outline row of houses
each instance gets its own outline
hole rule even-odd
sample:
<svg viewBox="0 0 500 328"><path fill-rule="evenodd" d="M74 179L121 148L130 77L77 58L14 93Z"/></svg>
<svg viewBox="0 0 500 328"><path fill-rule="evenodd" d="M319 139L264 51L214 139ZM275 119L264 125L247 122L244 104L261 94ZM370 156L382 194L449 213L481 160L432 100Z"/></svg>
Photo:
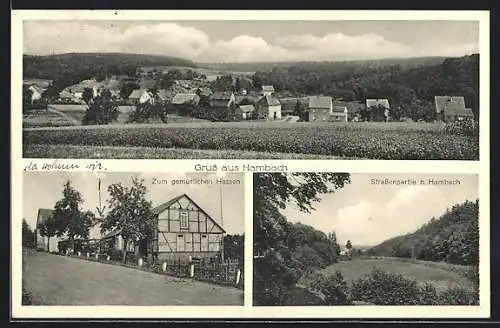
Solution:
<svg viewBox="0 0 500 328"><path fill-rule="evenodd" d="M308 117L309 121L347 122L349 120L357 121L360 120L359 112L364 109L368 109L379 106L385 109L384 115L388 120L390 117L390 112L391 107L388 99L366 99L365 105L357 101L350 102L346 102L339 100L333 100L332 97L318 96L309 97L308 108ZM436 113L436 119L439 121L450 122L463 120L474 119L474 115L472 109L466 107L464 97L460 96L436 96L434 101Z"/></svg>
<svg viewBox="0 0 500 328"><path fill-rule="evenodd" d="M193 258L210 258L224 255L224 245L223 240L225 232L222 226L190 197L186 194L181 194L154 208L153 212L157 216L152 238L139 241L135 241L125 244L120 230L116 229L101 235L99 223L92 227L88 239L79 239L75 241L75 251L79 250L86 245L95 245L99 253L108 254L114 251L124 251L140 255L145 258L154 258L160 261ZM35 233L37 249L54 252L64 252L68 244L67 238L61 238L51 237L49 243L46 237L40 235L38 228ZM37 227L54 214L52 209L38 209Z"/></svg>

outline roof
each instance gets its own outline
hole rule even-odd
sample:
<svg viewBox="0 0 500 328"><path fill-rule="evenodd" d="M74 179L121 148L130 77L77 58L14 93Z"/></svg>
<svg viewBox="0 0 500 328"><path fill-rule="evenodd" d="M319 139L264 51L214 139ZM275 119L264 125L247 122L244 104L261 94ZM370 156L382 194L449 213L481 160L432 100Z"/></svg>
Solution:
<svg viewBox="0 0 500 328"><path fill-rule="evenodd" d="M465 115L466 110L465 105L465 101L463 96L435 96L435 100L436 112L439 113L444 112L445 115Z"/></svg>
<svg viewBox="0 0 500 328"><path fill-rule="evenodd" d="M34 92L36 91L37 92L41 94L43 93L43 90L37 85L31 85L27 88Z"/></svg>
<svg viewBox="0 0 500 328"><path fill-rule="evenodd" d="M255 107L252 105L240 105L239 108L244 112L251 112L255 110Z"/></svg>
<svg viewBox="0 0 500 328"><path fill-rule="evenodd" d="M260 103L264 103L268 106L277 106L281 105L280 101L276 98L270 95L265 95L267 96L264 96L257 101Z"/></svg>
<svg viewBox="0 0 500 328"><path fill-rule="evenodd" d="M332 102L333 106L332 108L333 112L347 112L347 106L346 102L337 100L335 100Z"/></svg>
<svg viewBox="0 0 500 328"><path fill-rule="evenodd" d="M197 103L199 100L199 96L195 94L189 93L179 93L175 95L172 100L172 104L177 104L177 105L181 104L190 103Z"/></svg>
<svg viewBox="0 0 500 328"><path fill-rule="evenodd" d="M102 237L101 238L101 239L105 239L113 237L119 235L121 233L122 229L115 229L113 230Z"/></svg>
<svg viewBox="0 0 500 328"><path fill-rule="evenodd" d="M275 90L273 86L271 85L263 85L261 88L263 92L274 92Z"/></svg>
<svg viewBox="0 0 500 328"><path fill-rule="evenodd" d="M464 116L470 117L474 117L474 116L473 112L471 108L465 108Z"/></svg>
<svg viewBox="0 0 500 328"><path fill-rule="evenodd" d="M166 100L172 100L175 95L174 93L166 89L161 89L157 91L157 95L160 99L165 101Z"/></svg>
<svg viewBox="0 0 500 328"><path fill-rule="evenodd" d="M59 94L59 97L62 98L73 98L73 96L70 92L66 90L62 90Z"/></svg>
<svg viewBox="0 0 500 328"><path fill-rule="evenodd" d="M309 108L323 108L330 109L332 105L332 98L327 96L314 96L309 98Z"/></svg>
<svg viewBox="0 0 500 328"><path fill-rule="evenodd" d="M246 95L235 95L235 102L236 104L240 104L244 99L248 99L251 102L256 102L258 99L259 98L253 95L248 95L248 94Z"/></svg>
<svg viewBox="0 0 500 328"><path fill-rule="evenodd" d="M232 92L224 91L217 91L213 93L210 98L214 100L230 100L233 94Z"/></svg>
<svg viewBox="0 0 500 328"><path fill-rule="evenodd" d="M390 105L388 99L383 98L381 99L366 99L366 106L367 108L381 106L388 109L390 108Z"/></svg>
<svg viewBox="0 0 500 328"><path fill-rule="evenodd" d="M130 94L128 98L131 99L139 99L145 91L146 92L148 91L145 89L136 89L134 90L133 90L131 94Z"/></svg>
<svg viewBox="0 0 500 328"><path fill-rule="evenodd" d="M54 211L53 209L45 209L41 208L38 210L37 221L37 227L39 224L43 224L47 219L53 215Z"/></svg>
<svg viewBox="0 0 500 328"><path fill-rule="evenodd" d="M191 198L186 194L185 193L173 198L166 202L157 206L151 211L157 215L168 209L168 208L180 199L184 197L185 197L199 208L202 213L204 214L213 221L215 225L219 228L225 233L226 231L218 224L216 220L215 220L207 213Z"/></svg>

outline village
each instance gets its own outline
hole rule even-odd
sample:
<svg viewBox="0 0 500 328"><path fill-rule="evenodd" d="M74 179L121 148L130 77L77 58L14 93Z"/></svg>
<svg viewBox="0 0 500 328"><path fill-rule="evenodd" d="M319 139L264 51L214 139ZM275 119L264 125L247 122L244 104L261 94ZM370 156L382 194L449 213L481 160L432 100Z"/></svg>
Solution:
<svg viewBox="0 0 500 328"><path fill-rule="evenodd" d="M412 121L412 118L402 116L400 105L392 104L382 93L379 98L367 98L363 101L344 101L342 97L336 97L321 95L307 95L293 96L288 90L276 90L273 85L263 85L256 89L250 76L227 72L206 76L197 69L183 68L164 69L143 67L137 69L135 76L111 76L99 81L94 77L66 87L54 96L51 80L26 78L23 82L25 97L26 114L41 109L57 114L61 117L76 117L73 112L85 112L91 101L97 97L106 94L118 108L117 123L129 123L130 112L137 111L138 106L161 105L161 110L168 118L162 122L167 122L170 115L174 118L183 117L214 121L238 121L325 122L400 122ZM461 95L435 95L434 100L435 114L431 121L451 122L475 119L472 109L466 107L465 97ZM184 79L174 79L179 76ZM424 121L423 117L417 121Z"/></svg>

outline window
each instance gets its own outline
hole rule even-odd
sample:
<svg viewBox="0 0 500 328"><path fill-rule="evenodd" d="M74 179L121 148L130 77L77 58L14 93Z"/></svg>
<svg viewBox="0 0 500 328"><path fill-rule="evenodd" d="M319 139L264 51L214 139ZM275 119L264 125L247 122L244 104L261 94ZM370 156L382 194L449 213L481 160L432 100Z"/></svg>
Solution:
<svg viewBox="0 0 500 328"><path fill-rule="evenodd" d="M183 229L187 229L188 227L188 213L185 211L181 211L180 214L180 228Z"/></svg>

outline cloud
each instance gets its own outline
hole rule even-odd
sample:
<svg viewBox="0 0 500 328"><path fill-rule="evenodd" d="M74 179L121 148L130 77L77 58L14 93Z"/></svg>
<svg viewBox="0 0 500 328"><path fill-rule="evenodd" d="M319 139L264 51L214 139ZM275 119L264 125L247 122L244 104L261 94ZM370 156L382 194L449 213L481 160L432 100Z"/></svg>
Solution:
<svg viewBox="0 0 500 328"><path fill-rule="evenodd" d="M24 30L24 52L30 54L41 54L73 52L125 52L164 55L182 57L196 61L209 62L280 61L370 59L392 57L407 57L431 55L457 56L478 51L478 43L444 45L427 49L391 41L373 33L354 35L348 35L340 33L328 33L322 36L308 34L288 35L267 41L260 36L243 34L227 40L213 39L205 32L197 28L174 23L162 23L136 24L123 27L101 23L69 21L27 21Z"/></svg>
<svg viewBox="0 0 500 328"><path fill-rule="evenodd" d="M357 240L363 243L374 244L395 236L413 231L426 222L435 214L444 211L445 207L448 202L439 189L430 187L408 187L399 189L387 202L379 203L362 199L356 204L343 207L337 211L334 222L334 228L338 233L339 240L344 241L350 238L354 244Z"/></svg>

